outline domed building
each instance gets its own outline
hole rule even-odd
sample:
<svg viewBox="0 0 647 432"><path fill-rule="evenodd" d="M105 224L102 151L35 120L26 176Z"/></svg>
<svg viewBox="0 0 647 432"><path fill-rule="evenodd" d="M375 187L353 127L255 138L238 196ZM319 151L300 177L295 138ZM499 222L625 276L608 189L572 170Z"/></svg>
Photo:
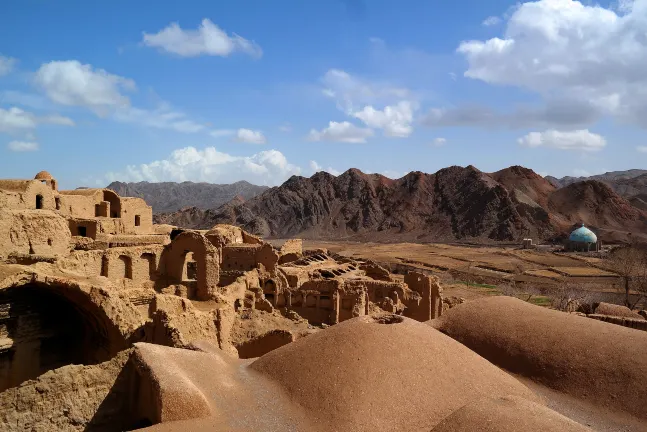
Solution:
<svg viewBox="0 0 647 432"><path fill-rule="evenodd" d="M580 227L572 231L566 245L566 250L571 251L583 252L596 251L600 251L600 244L595 233L582 224Z"/></svg>
<svg viewBox="0 0 647 432"><path fill-rule="evenodd" d="M52 190L56 191L58 189L57 187L57 183L56 181L49 172L45 171L40 171L33 179L38 180L49 186Z"/></svg>

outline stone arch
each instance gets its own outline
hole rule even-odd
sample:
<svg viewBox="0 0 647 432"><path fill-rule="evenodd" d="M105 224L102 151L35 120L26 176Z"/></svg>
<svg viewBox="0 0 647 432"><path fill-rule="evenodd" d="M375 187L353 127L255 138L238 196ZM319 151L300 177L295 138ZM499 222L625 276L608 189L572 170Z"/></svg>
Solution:
<svg viewBox="0 0 647 432"><path fill-rule="evenodd" d="M103 190L103 201L106 201L110 203L110 214L107 216L114 218L121 218L121 199L118 194L112 191L108 190Z"/></svg>
<svg viewBox="0 0 647 432"><path fill-rule="evenodd" d="M216 292L219 279L219 263L218 250L208 241L204 235L194 231L185 231L176 236L172 241L170 245L165 248L163 255L163 259L165 267L165 274L169 283L182 283L185 272L187 255L192 252L192 258L196 261L197 285L196 296L198 300L207 300Z"/></svg>
<svg viewBox="0 0 647 432"><path fill-rule="evenodd" d="M10 311L0 317L0 323L7 331L7 339L12 342L0 352L0 391L18 385L28 379L32 379L49 370L69 364L96 364L110 359L120 351L127 348L133 340L134 335L140 335L135 330L143 326L143 319L134 308L103 288L82 286L73 281L36 275L12 278L10 283L0 286L0 306Z"/></svg>

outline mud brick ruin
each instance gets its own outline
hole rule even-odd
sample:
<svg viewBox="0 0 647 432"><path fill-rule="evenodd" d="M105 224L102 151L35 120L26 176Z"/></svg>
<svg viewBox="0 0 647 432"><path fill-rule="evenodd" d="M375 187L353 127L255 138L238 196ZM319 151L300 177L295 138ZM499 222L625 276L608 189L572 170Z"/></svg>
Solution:
<svg viewBox="0 0 647 432"><path fill-rule="evenodd" d="M47 371L68 364L93 364L109 360L122 350L137 342L148 342L177 347L187 347L196 338L212 340L225 350L236 353L229 332L236 316L250 310L275 311L296 314L315 326L336 324L354 317L367 315L375 307L424 322L439 316L442 309L442 291L435 277L411 272L403 282L393 280L389 272L375 264L332 255L323 250L303 251L301 240L289 240L278 249L234 226L218 225L207 231L183 230L170 226L153 224L151 207L139 198L122 197L108 189L59 190L56 179L43 170L32 180L0 180L0 315L0 391L18 385Z"/></svg>

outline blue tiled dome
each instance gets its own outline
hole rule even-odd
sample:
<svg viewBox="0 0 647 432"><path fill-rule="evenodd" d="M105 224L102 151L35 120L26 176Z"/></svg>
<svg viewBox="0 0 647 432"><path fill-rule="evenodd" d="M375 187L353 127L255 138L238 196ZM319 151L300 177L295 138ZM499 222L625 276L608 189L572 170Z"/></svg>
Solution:
<svg viewBox="0 0 647 432"><path fill-rule="evenodd" d="M575 229L570 235L569 239L574 242L589 243L597 243L597 237L592 231L587 228L583 225L579 228Z"/></svg>

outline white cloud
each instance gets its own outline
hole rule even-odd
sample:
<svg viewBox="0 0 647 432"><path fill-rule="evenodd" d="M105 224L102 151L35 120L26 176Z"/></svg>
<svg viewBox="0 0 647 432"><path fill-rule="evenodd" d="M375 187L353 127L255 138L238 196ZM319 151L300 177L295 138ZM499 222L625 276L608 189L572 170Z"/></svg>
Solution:
<svg viewBox="0 0 647 432"><path fill-rule="evenodd" d="M517 86L535 91L547 97L560 97L590 103L603 112L647 127L647 57L647 0L636 0L622 3L624 14L596 5L588 5L572 0L541 0L520 4L510 15L502 36L483 41L475 40L461 43L457 51L465 56L469 66L464 76L493 84Z"/></svg>
<svg viewBox="0 0 647 432"><path fill-rule="evenodd" d="M363 110L353 113L352 116L361 120L369 127L383 129L386 136L395 137L407 137L412 133L413 129L411 124L413 120L413 114L415 107L410 101L402 101L394 106L387 106L382 110L377 110L370 106L366 106Z"/></svg>
<svg viewBox="0 0 647 432"><path fill-rule="evenodd" d="M0 108L0 132L11 132L16 130L33 129L36 127L37 123L34 115L21 109L16 107L12 107L7 110Z"/></svg>
<svg viewBox="0 0 647 432"><path fill-rule="evenodd" d="M279 127L279 129L281 132L288 133L292 131L292 125L289 123L285 123Z"/></svg>
<svg viewBox="0 0 647 432"><path fill-rule="evenodd" d="M14 68L17 62L17 60L13 58L0 55L0 76L3 76L9 74Z"/></svg>
<svg viewBox="0 0 647 432"><path fill-rule="evenodd" d="M487 18L482 22L482 25L487 26L494 26L499 24L500 22L501 24L501 18L500 18L496 16L491 16Z"/></svg>
<svg viewBox="0 0 647 432"><path fill-rule="evenodd" d="M68 126L74 126L73 120L56 114L40 117L16 107L12 107L7 110L0 108L0 132L10 133L25 132L35 129L38 124L50 124Z"/></svg>
<svg viewBox="0 0 647 432"><path fill-rule="evenodd" d="M319 131L312 129L309 134L308 138L312 141L328 141L352 143L365 143L367 138L373 136L373 130L356 126L348 122L338 122L330 121L328 127Z"/></svg>
<svg viewBox="0 0 647 432"><path fill-rule="evenodd" d="M579 130L563 132L554 130L548 130L543 132L532 132L518 139L518 143L523 146L532 148L541 147L552 148L562 150L577 150L587 152L594 152L603 149L606 145L606 140L598 134L592 133L587 130Z"/></svg>
<svg viewBox="0 0 647 432"><path fill-rule="evenodd" d="M457 76L456 73L452 72L450 72L449 75L452 80L455 81L457 80Z"/></svg>
<svg viewBox="0 0 647 432"><path fill-rule="evenodd" d="M236 132L236 136L235 140L236 142L258 144L266 144L266 139L262 132L243 128L241 128Z"/></svg>
<svg viewBox="0 0 647 432"><path fill-rule="evenodd" d="M636 149L636 151L643 153L647 153L647 146L637 146Z"/></svg>
<svg viewBox="0 0 647 432"><path fill-rule="evenodd" d="M336 69L331 69L326 73L322 79L323 88L322 93L326 96L336 100L338 108L348 114L351 114L366 105L382 103L388 104L397 102L403 99L410 99L414 96L408 89L392 85L391 83L375 81L371 81L354 76L342 70Z"/></svg>
<svg viewBox="0 0 647 432"><path fill-rule="evenodd" d="M200 26L197 30L184 30L176 23L172 23L157 33L153 34L143 33L143 44L185 57L196 57L201 55L218 56L227 56L238 51L257 57L262 56L262 49L254 42L246 39L234 33L230 35L208 19L203 19Z"/></svg>
<svg viewBox="0 0 647 432"><path fill-rule="evenodd" d="M93 110L98 113L105 113L107 109L118 107L127 107L130 102L128 97L122 94L122 90L131 91L136 89L134 81L123 77L111 74L102 69L94 69L90 64L82 64L74 59L69 61L54 61L42 65L35 75L35 81L45 92L52 101L64 105L85 107Z"/></svg>
<svg viewBox="0 0 647 432"><path fill-rule="evenodd" d="M39 147L38 143L34 142L18 141L11 141L7 146L9 150L16 152L25 152L38 151Z"/></svg>
<svg viewBox="0 0 647 432"><path fill-rule="evenodd" d="M445 138L441 137L438 137L433 140L433 145L438 147L441 146L445 145L447 141Z"/></svg>
<svg viewBox="0 0 647 432"><path fill-rule="evenodd" d="M208 147L203 150L199 150L193 147L187 147L173 151L168 159L154 161L148 164L134 165L127 166L122 172L111 172L106 175L107 181L148 181L152 182L169 181L202 181L216 183L231 183L242 180L261 185L279 185L291 176L300 174L302 169L288 162L282 153L276 150L271 150L259 152L250 156L234 156L217 151L215 147Z"/></svg>
<svg viewBox="0 0 647 432"><path fill-rule="evenodd" d="M312 160L309 162L309 166L312 174L323 171L335 176L341 175L341 171L335 169L331 167L325 168L319 165L316 161Z"/></svg>

